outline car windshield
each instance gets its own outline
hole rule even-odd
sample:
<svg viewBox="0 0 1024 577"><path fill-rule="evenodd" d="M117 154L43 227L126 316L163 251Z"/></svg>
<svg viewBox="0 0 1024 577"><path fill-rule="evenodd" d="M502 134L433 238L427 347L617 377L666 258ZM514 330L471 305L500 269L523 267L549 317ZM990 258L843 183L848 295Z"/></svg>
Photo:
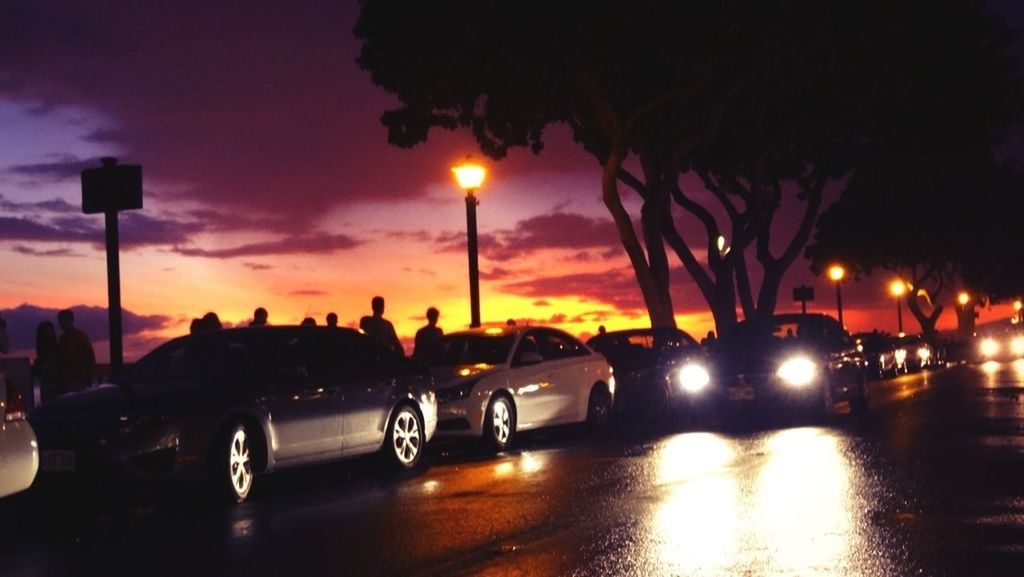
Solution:
<svg viewBox="0 0 1024 577"><path fill-rule="evenodd" d="M779 345L789 342L814 346L836 346L842 344L843 336L842 331L832 319L825 317L809 316L777 317L770 322L760 323L752 321L742 321L725 333L717 346L721 349L733 352L741 352L749 348Z"/></svg>
<svg viewBox="0 0 1024 577"><path fill-rule="evenodd" d="M508 359L515 338L515 334L499 334L495 335L477 334L455 334L444 336L444 352L434 364L440 366L454 366L482 364L487 365L495 365L505 363Z"/></svg>

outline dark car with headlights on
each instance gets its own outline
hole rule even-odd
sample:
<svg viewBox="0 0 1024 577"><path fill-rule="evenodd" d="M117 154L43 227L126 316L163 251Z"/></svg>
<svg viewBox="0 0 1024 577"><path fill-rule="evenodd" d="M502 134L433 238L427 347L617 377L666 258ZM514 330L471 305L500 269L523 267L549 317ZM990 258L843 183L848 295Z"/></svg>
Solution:
<svg viewBox="0 0 1024 577"><path fill-rule="evenodd" d="M429 372L422 364L399 357L362 333L350 329L321 327L267 327L222 330L176 338L160 346L130 367L116 385L106 385L57 398L35 410L29 418L38 435L42 474L79 478L206 480L220 494L237 503L247 499L257 474L291 467L380 451L398 469L415 468L436 428L437 408Z"/></svg>
<svg viewBox="0 0 1024 577"><path fill-rule="evenodd" d="M837 403L847 402L853 412L865 410L868 405L868 381L865 370L867 362L849 335L834 318L820 314L782 314L763 321L743 321L724 332L713 350L712 381L715 391L726 404L733 407L755 405L771 411L798 411L809 415L832 416Z"/></svg>
<svg viewBox="0 0 1024 577"><path fill-rule="evenodd" d="M853 338L856 345L865 356L867 363L867 371L870 378L879 379L893 377L900 373L907 372L907 349L897 344L897 340L889 334L877 332L855 333Z"/></svg>
<svg viewBox="0 0 1024 577"><path fill-rule="evenodd" d="M941 357L939 347L929 342L920 336L911 335L907 335L897 339L897 347L905 352L905 367L904 372L918 372L926 369L938 367L944 362Z"/></svg>
<svg viewBox="0 0 1024 577"><path fill-rule="evenodd" d="M691 335L677 328L638 328L602 333L587 341L588 346L604 355L614 369L617 386L616 413L621 414L662 414L688 408L698 408L705 396L700 394L710 381L707 369L707 353Z"/></svg>

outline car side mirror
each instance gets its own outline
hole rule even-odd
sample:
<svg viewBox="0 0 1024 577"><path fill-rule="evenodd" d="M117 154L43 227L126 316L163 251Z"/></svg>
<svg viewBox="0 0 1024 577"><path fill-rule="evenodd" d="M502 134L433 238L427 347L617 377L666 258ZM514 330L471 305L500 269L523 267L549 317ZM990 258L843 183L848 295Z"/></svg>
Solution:
<svg viewBox="0 0 1024 577"><path fill-rule="evenodd" d="M544 361L544 359L539 353L531 351L521 353L518 357L518 361L520 365L531 365L538 364Z"/></svg>

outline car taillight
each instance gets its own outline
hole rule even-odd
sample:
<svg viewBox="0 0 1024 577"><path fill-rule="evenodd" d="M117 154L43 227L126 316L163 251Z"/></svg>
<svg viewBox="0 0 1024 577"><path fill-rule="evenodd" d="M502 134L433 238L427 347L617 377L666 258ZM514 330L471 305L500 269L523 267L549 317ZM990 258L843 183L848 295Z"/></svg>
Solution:
<svg viewBox="0 0 1024 577"><path fill-rule="evenodd" d="M22 421L26 419L26 415L22 401L21 395L13 383L5 379L7 396L5 422Z"/></svg>

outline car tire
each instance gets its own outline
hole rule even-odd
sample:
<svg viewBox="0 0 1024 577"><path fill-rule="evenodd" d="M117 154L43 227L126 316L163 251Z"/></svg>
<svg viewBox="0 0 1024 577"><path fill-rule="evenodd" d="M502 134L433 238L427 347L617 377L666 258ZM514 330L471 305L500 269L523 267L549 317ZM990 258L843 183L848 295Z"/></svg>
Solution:
<svg viewBox="0 0 1024 577"><path fill-rule="evenodd" d="M587 426L592 430L598 430L604 428L608 423L611 414L612 406L612 398L605 386L599 383L594 385L589 396L586 420Z"/></svg>
<svg viewBox="0 0 1024 577"><path fill-rule="evenodd" d="M254 456L252 450L253 431L244 423L238 422L225 428L219 437L212 455L212 481L217 494L228 502L237 504L244 502L252 493L255 477Z"/></svg>
<svg viewBox="0 0 1024 577"><path fill-rule="evenodd" d="M514 406L509 398L500 394L493 397L487 407L484 417L484 439L491 448L500 452L508 449L512 444L516 431L516 415Z"/></svg>
<svg viewBox="0 0 1024 577"><path fill-rule="evenodd" d="M818 407L817 412L819 417L823 420L828 421L835 415L835 398L832 390L832 386L830 382L826 382L823 387L818 402Z"/></svg>
<svg viewBox="0 0 1024 577"><path fill-rule="evenodd" d="M384 448L385 454L391 465L400 470L406 470L414 468L419 464L426 442L423 422L417 411L409 405L401 405L395 409L385 432Z"/></svg>
<svg viewBox="0 0 1024 577"><path fill-rule="evenodd" d="M849 401L850 405L851 414L862 414L868 412L869 408L870 388L869 382L865 375L862 374L859 379L858 385L859 391L857 396Z"/></svg>

